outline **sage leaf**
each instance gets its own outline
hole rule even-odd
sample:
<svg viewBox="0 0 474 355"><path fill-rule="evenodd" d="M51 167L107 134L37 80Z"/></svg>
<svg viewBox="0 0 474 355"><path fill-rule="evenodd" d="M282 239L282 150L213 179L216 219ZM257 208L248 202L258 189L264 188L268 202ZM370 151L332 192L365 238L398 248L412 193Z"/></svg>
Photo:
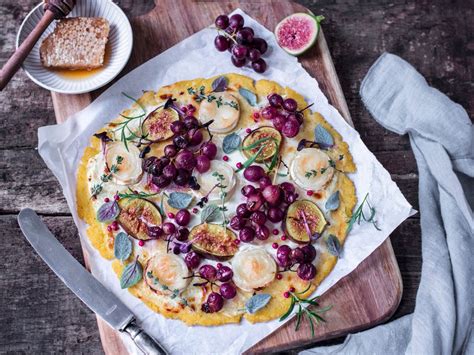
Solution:
<svg viewBox="0 0 474 355"><path fill-rule="evenodd" d="M272 296L268 294L255 294L257 295L253 295L246 303L245 306L248 313L253 314L255 313L266 306L269 302Z"/></svg>
<svg viewBox="0 0 474 355"><path fill-rule="evenodd" d="M331 234L330 234L326 240L326 245L329 252L331 254L335 256L339 257L341 252L341 247L340 243L338 239L335 235Z"/></svg>
<svg viewBox="0 0 474 355"><path fill-rule="evenodd" d="M123 261L129 258L132 252L132 242L129 238L127 234L123 232L121 232L116 235L114 242L114 257L122 261Z"/></svg>
<svg viewBox="0 0 474 355"><path fill-rule="evenodd" d="M209 222L213 222L219 219L221 215L219 207L215 204L209 204L202 210L201 215L201 223Z"/></svg>
<svg viewBox="0 0 474 355"><path fill-rule="evenodd" d="M127 265L124 270L121 276L120 281L120 285L122 289L128 288L133 286L139 282L142 278L143 270L142 266L138 260L138 257L135 261Z"/></svg>
<svg viewBox="0 0 474 355"><path fill-rule="evenodd" d="M106 223L114 221L120 213L120 209L118 204L115 200L104 203L99 209L98 209L96 217L98 221L102 223Z"/></svg>
<svg viewBox="0 0 474 355"><path fill-rule="evenodd" d="M325 207L327 211L332 211L338 209L340 204L340 195L339 190L335 192L328 198L328 199L325 204Z"/></svg>
<svg viewBox="0 0 474 355"><path fill-rule="evenodd" d="M227 77L223 76L221 76L217 78L212 82L212 88L213 92L222 92L226 90L228 85L228 81Z"/></svg>
<svg viewBox="0 0 474 355"><path fill-rule="evenodd" d="M169 197L168 201L167 201L170 206L177 209L182 209L187 208L190 204L193 198L193 196L187 193L179 192L172 192Z"/></svg>
<svg viewBox="0 0 474 355"><path fill-rule="evenodd" d="M318 124L315 129L315 142L319 144L322 148L329 148L333 146L334 146L334 140L332 136L322 125Z"/></svg>
<svg viewBox="0 0 474 355"><path fill-rule="evenodd" d="M239 91L240 95L244 97L251 106L256 106L257 104L257 98L256 94L251 91L244 88L240 88Z"/></svg>
<svg viewBox="0 0 474 355"><path fill-rule="evenodd" d="M231 133L224 138L223 143L223 150L225 154L229 154L233 152L238 149L241 143L241 138L238 134L234 133Z"/></svg>

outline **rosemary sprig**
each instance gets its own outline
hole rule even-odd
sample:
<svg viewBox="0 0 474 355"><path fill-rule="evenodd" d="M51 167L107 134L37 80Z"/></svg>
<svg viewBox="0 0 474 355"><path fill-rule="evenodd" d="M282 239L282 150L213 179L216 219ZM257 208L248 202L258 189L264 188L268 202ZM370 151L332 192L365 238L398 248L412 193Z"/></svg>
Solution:
<svg viewBox="0 0 474 355"><path fill-rule="evenodd" d="M364 198L361 204L356 209L351 217L348 222L347 233L348 233L352 230L353 226L356 222L360 225L361 221L372 223L376 230L380 231L381 229L377 225L377 221L375 220L375 216L376 212L375 208L371 206L370 202L368 200L369 193L367 193ZM367 217L364 213L364 205L366 202L370 212L370 215Z"/></svg>
<svg viewBox="0 0 474 355"><path fill-rule="evenodd" d="M116 163L111 165L110 169L100 177L100 182L93 185L90 192L91 192L91 198L95 198L102 191L104 183L106 183L112 180L113 174L118 172L119 170L119 166L123 161L123 157L121 156L117 156L116 159Z"/></svg>
<svg viewBox="0 0 474 355"><path fill-rule="evenodd" d="M237 172L241 172L239 171L243 170L253 164L257 158L263 150L264 146L261 146L257 152L241 165L243 166L235 171Z"/></svg>
<svg viewBox="0 0 474 355"><path fill-rule="evenodd" d="M298 309L296 315L297 318L295 327L295 331L298 331L301 324L302 319L306 317L310 325L312 337L314 337L314 323L319 324L327 321L320 315L323 314L332 308L332 306L328 306L323 308L314 309L309 309L307 305L315 307L319 307L319 297L314 297L310 299L304 299L299 296L307 292L310 289L311 285L310 283L304 291L296 293L297 292L289 292L291 298L291 302L289 307L287 311L279 320L282 321L289 317L297 305Z"/></svg>
<svg viewBox="0 0 474 355"><path fill-rule="evenodd" d="M135 191L129 188L129 192L125 193L120 193L118 194L121 199L127 199L125 198L132 199L144 199L155 196L159 193L147 193L143 192Z"/></svg>

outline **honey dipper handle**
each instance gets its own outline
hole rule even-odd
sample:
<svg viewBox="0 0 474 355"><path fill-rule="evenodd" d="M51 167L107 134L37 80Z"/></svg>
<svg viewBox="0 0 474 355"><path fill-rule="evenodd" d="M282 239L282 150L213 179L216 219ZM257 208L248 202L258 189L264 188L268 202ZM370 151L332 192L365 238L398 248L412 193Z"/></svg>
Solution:
<svg viewBox="0 0 474 355"><path fill-rule="evenodd" d="M23 42L16 50L12 56L8 60L3 67L0 72L0 90L3 90L13 76L18 70L23 62L30 52L42 34L54 19L55 15L52 11L46 10L43 16L36 26Z"/></svg>

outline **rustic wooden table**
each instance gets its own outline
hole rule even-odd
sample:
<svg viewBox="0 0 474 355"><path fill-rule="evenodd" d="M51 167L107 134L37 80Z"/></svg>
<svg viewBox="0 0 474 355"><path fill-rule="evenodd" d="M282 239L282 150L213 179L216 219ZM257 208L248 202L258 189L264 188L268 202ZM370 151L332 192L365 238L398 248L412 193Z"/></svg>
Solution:
<svg viewBox="0 0 474 355"><path fill-rule="evenodd" d="M0 322L3 326L0 335L0 352L43 353L101 353L102 349L94 315L59 280L45 265L23 238L16 221L16 215L22 207L32 207L43 215L48 225L72 254L83 262L78 235L59 185L36 152L38 127L55 123L50 93L32 83L21 71L0 96L0 231L2 246L0 250ZM411 204L417 209L418 178L416 164L407 137L401 137L385 130L372 119L362 104L358 92L361 81L373 61L384 51L395 53L410 61L426 78L428 82L465 107L471 116L474 110L473 79L474 56L473 23L474 7L467 2L394 0L390 1L331 1L299 0L302 4L325 17L324 30L353 120L365 143L389 171ZM403 223L391 237L403 279L404 293L400 306L393 318L398 318L413 311L421 270L420 216L416 215ZM0 16L2 23L0 30L0 65L4 63L14 47L16 33L22 20L38 0L18 0L14 2L2 0L0 4ZM154 1L123 0L118 3L130 17L149 12Z"/></svg>

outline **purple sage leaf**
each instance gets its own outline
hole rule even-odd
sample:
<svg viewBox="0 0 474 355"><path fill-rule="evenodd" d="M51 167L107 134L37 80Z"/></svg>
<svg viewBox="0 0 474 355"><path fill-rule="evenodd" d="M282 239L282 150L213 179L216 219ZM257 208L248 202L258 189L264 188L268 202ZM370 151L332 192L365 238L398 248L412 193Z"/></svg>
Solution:
<svg viewBox="0 0 474 355"><path fill-rule="evenodd" d="M96 216L98 221L102 223L106 223L114 221L118 216L120 212L120 209L118 204L114 199L113 201L105 202L99 209Z"/></svg>

